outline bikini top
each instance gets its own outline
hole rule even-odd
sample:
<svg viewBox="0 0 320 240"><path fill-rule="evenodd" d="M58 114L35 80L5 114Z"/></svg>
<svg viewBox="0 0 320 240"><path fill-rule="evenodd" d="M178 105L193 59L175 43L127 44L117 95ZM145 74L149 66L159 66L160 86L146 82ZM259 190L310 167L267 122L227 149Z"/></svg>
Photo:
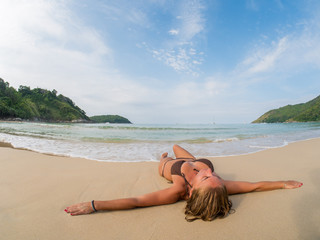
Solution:
<svg viewBox="0 0 320 240"><path fill-rule="evenodd" d="M180 160L182 161L178 161L173 164L171 168L171 175L176 175L183 176L183 173L181 173L181 168L184 162L187 162L184 160ZM205 164L210 168L212 172L214 172L214 168L212 162L210 160L206 159L197 159L190 162L201 162Z"/></svg>
<svg viewBox="0 0 320 240"><path fill-rule="evenodd" d="M189 195L189 191L188 187L189 185L191 189L192 187L192 186L187 180L184 174L182 173L181 172L181 168L183 163L187 161L184 160L182 160L174 163L171 168L171 175L177 175L182 176L185 182L186 193L187 197ZM210 168L212 172L214 172L214 168L212 163L210 160L206 159L197 159L192 161L193 162L201 162L205 164ZM196 169L195 169L194 170L198 172L200 171Z"/></svg>

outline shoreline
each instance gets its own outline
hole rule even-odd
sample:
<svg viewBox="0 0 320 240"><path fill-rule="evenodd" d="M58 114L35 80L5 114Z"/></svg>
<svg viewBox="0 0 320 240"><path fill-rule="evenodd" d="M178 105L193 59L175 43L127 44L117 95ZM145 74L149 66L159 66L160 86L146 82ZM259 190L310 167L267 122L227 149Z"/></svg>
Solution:
<svg viewBox="0 0 320 240"><path fill-rule="evenodd" d="M251 181L286 180L292 179L304 182L303 188L234 195L230 197L236 212L222 219L218 219L211 222L196 221L192 223L186 222L184 218L184 200L175 204L131 210L104 212L83 216L71 217L64 212L65 207L75 203L94 200L103 200L135 196L170 187L166 180L158 175L157 162L134 162L130 164L122 162L104 162L92 161L80 158L60 157L6 147L0 147L0 193L2 197L0 201L0 230L4 239L98 239L195 239L211 239L213 234L217 239L260 239L264 240L275 239L284 240L319 239L320 233L318 226L320 219L320 189L319 185L320 177L320 138L292 143L280 148L266 150L250 154L227 157L209 157L214 164L215 170L223 179Z"/></svg>
<svg viewBox="0 0 320 240"><path fill-rule="evenodd" d="M230 155L216 156L205 156L203 157L212 158L217 158L232 157L243 156L257 153L274 149L282 148L287 146L291 144L302 142L306 141L319 139L320 141L320 137L312 137L314 138L310 138L301 140L296 140L291 142L287 142L286 144L280 146L270 147L264 147L264 149L261 149L254 152L251 152L239 154Z"/></svg>
<svg viewBox="0 0 320 240"><path fill-rule="evenodd" d="M11 143L4 142L0 141L0 147L4 147L11 148L15 149Z"/></svg>
<svg viewBox="0 0 320 240"><path fill-rule="evenodd" d="M18 150L23 150L32 152L46 155L51 156L61 157L74 158L79 158L84 159L89 161L93 161L111 163L130 163L149 162L157 162L160 160L150 160L130 161L126 161L106 160L92 159L92 158L73 156L60 154L42 152L26 148L24 148L14 147L11 143L7 142L0 141L0 148L3 147L10 148ZM217 156L198 156L198 157L211 159L214 158L226 158L231 157L244 156L274 149L282 148L287 146L291 144L307 141L319 139L320 141L320 137L315 137L311 138L289 142L280 146L270 147L265 147L262 149L256 151L244 153L227 155Z"/></svg>
<svg viewBox="0 0 320 240"><path fill-rule="evenodd" d="M28 149L34 151L51 155L77 157L98 161L113 162L123 161L127 162L150 161L158 161L161 152L169 152L169 156L173 154L172 149L173 144L178 144L187 149L195 155L213 157L224 156L224 157L258 152L273 147L281 147L287 144L287 142L293 142L320 136L320 125L309 125L307 124L286 126L285 124L264 126L264 124L258 127L253 124L241 124L237 125L229 124L217 126L207 125L170 126L142 125L110 126L90 124L92 125L62 124L19 124L5 124L1 125L3 130L0 136L0 140L11 143L15 148Z"/></svg>

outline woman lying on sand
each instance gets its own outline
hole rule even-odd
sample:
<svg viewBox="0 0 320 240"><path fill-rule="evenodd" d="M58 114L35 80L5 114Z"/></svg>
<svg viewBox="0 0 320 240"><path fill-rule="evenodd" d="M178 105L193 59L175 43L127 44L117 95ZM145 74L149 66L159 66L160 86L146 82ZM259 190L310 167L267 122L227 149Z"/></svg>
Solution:
<svg viewBox="0 0 320 240"><path fill-rule="evenodd" d="M254 182L234 181L224 180L215 173L212 163L207 159L197 159L186 150L177 145L173 145L173 149L176 159L170 158L167 153L162 154L159 166L159 174L174 184L170 187L162 190L136 197L104 201L96 201L80 203L68 207L64 210L71 215L87 214L101 210L120 210L159 205L170 204L183 200L187 201L185 212L187 221L192 221L198 219L209 221L226 216L231 210L232 204L227 195L243 193L273 190L278 189L289 189L301 187L303 183L295 181L270 181Z"/></svg>

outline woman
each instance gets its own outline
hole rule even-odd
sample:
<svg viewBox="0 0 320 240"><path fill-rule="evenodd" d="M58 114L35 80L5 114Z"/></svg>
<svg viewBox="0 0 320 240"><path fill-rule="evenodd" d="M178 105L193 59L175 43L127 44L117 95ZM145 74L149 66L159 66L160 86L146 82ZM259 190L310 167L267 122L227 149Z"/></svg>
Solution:
<svg viewBox="0 0 320 240"><path fill-rule="evenodd" d="M80 203L68 207L64 210L71 215L88 214L100 210L119 210L175 203L180 200L186 200L187 204L185 209L186 221L192 221L196 219L201 219L206 221L210 221L218 217L225 217L231 210L232 204L227 195L242 193L280 189L289 189L301 187L303 184L296 181L272 181L254 182L234 181L224 180L215 173L212 163L207 159L197 159L186 150L177 145L173 145L173 149L176 159L170 158L167 153L162 154L159 166L159 174L173 183L171 187L162 190L136 197L112 200L104 201L96 201Z"/></svg>

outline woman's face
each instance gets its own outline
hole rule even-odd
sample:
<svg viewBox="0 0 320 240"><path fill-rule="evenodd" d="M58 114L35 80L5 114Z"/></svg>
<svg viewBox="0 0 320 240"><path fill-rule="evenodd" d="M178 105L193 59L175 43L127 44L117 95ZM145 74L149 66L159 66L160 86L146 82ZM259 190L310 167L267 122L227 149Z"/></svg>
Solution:
<svg viewBox="0 0 320 240"><path fill-rule="evenodd" d="M208 169L203 169L198 172L198 173L194 178L192 184L192 188L207 187L215 188L215 187L223 185L223 183L220 177L213 172L212 172L210 168L206 168Z"/></svg>

